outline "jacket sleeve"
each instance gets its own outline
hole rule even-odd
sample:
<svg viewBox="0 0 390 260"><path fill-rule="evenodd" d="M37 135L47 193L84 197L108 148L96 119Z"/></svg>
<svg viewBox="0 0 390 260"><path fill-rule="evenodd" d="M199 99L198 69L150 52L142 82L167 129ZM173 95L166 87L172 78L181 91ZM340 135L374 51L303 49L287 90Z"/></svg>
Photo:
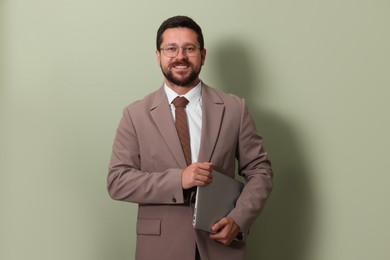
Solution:
<svg viewBox="0 0 390 260"><path fill-rule="evenodd" d="M178 204L184 202L181 180L182 169L167 169L162 172L147 172L141 170L140 149L139 139L137 135L137 131L131 113L131 108L128 107L124 109L122 118L117 129L115 138L112 149L111 159L109 165L109 172L107 178L107 187L109 195L116 200L138 203L159 204Z"/></svg>
<svg viewBox="0 0 390 260"><path fill-rule="evenodd" d="M245 186L240 196L237 201L236 206L230 213L229 215L240 227L243 233L244 237L248 234L250 227L261 212L271 192L273 184L273 175L270 161L265 150L264 150L262 137L257 133L255 124L250 114L244 101L242 99L241 106L241 116L240 125L236 155L239 165L239 174L245 178Z"/></svg>

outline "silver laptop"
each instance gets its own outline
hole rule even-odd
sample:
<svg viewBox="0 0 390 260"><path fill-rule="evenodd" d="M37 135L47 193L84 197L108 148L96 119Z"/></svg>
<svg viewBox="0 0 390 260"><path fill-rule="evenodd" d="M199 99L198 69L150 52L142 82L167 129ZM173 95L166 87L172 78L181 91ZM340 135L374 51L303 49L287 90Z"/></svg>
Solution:
<svg viewBox="0 0 390 260"><path fill-rule="evenodd" d="M207 186L197 188L195 207L193 221L193 228L200 229L211 232L211 227L217 222L224 217L226 217L235 206L238 198L244 186L244 184L217 171L213 171L213 181Z"/></svg>

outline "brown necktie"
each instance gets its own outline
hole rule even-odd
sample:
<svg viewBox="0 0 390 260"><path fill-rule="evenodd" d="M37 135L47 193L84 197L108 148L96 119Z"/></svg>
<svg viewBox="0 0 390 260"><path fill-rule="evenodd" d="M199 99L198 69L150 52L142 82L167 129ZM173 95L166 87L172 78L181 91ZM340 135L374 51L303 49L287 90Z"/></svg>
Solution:
<svg viewBox="0 0 390 260"><path fill-rule="evenodd" d="M185 108L189 101L184 97L180 97L178 96L172 102L176 108L175 111L175 124L177 131L181 144L184 154L187 165L190 165L192 161L191 158L191 151L190 142L189 131L187 121L186 113L184 108Z"/></svg>

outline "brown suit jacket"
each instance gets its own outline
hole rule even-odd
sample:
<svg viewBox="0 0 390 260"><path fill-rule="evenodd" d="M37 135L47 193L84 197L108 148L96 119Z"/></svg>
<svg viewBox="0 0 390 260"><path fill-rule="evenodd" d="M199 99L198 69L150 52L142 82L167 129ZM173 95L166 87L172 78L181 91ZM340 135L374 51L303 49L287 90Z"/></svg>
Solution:
<svg viewBox="0 0 390 260"><path fill-rule="evenodd" d="M245 243L236 241L229 246L225 246L209 238L209 233L192 228L193 204L185 201L181 184L181 175L186 163L164 89L160 88L143 99L132 104L125 108L115 138L107 182L110 196L117 200L138 203L136 259L141 260L188 260L195 260L195 247L198 247L202 260L235 259L245 259ZM234 178L236 157L238 162L238 171L246 180L245 187L234 208L229 215L241 228L245 237L248 233L249 228L263 208L272 188L272 170L260 136L256 132L255 125L249 113L244 100L202 84L202 126L199 162L212 162L215 169Z"/></svg>

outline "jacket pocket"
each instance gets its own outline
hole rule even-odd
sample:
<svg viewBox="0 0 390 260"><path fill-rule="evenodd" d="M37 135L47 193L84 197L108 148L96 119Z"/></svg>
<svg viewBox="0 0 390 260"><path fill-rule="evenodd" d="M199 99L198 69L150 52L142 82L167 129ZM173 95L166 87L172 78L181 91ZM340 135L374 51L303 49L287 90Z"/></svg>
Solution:
<svg viewBox="0 0 390 260"><path fill-rule="evenodd" d="M159 236L161 233L161 220L159 219L139 219L138 218L136 231L137 235L152 235Z"/></svg>

